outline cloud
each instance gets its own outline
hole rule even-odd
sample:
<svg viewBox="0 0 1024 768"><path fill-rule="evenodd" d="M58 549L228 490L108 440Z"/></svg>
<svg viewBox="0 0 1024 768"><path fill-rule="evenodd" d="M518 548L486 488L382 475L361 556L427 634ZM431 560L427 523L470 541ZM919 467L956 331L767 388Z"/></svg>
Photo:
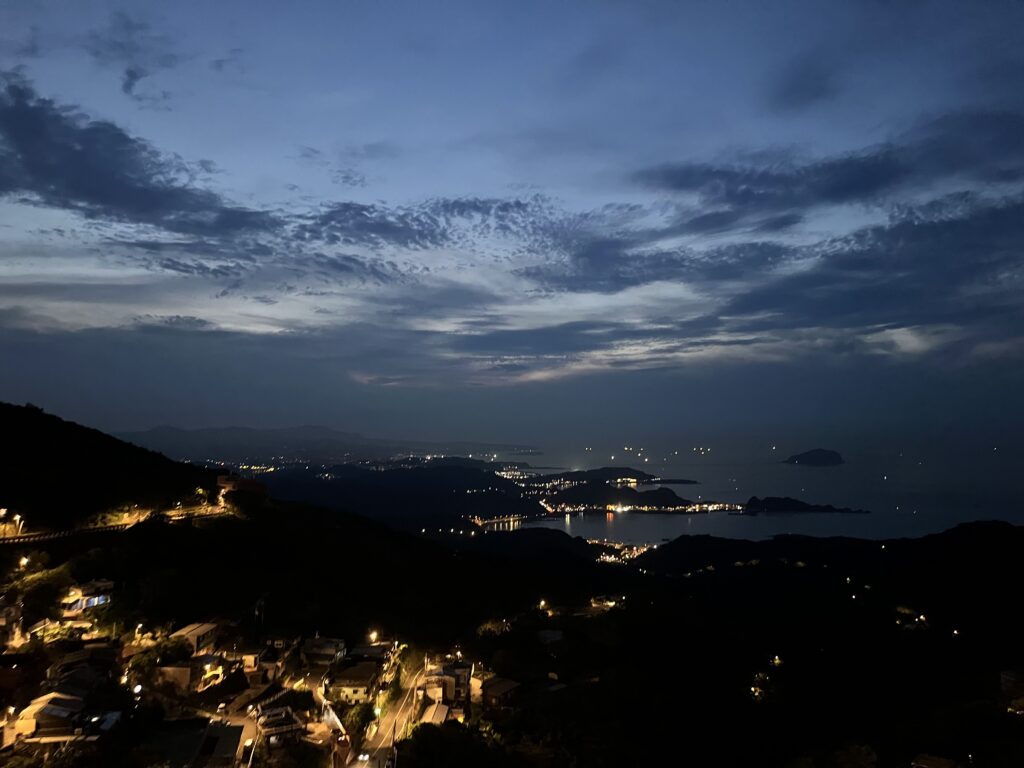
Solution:
<svg viewBox="0 0 1024 768"><path fill-rule="evenodd" d="M331 178L334 183L344 186L354 188L362 188L367 186L367 177L362 173L350 168L343 168L332 171Z"/></svg>
<svg viewBox="0 0 1024 768"><path fill-rule="evenodd" d="M182 57L175 51L170 39L164 34L154 31L150 24L139 20L124 11L114 11L106 28L91 31L85 38L83 47L99 66L118 68L122 71L122 92L138 101L160 101L167 97L166 91L155 94L140 94L136 88L142 80L159 71L172 69L180 63Z"/></svg>
<svg viewBox="0 0 1024 768"><path fill-rule="evenodd" d="M422 248L440 245L447 241L447 236L439 221L428 213L412 208L392 208L375 204L367 204L347 201L325 205L315 214L307 217L307 221L296 230L300 238L350 246L360 245L375 248L391 245L403 248Z"/></svg>
<svg viewBox="0 0 1024 768"><path fill-rule="evenodd" d="M295 233L305 241L318 241L333 245L360 246L376 249L388 247L416 250L460 244L472 247L477 239L490 237L508 239L537 248L549 238L559 214L544 198L536 196L528 199L460 198L434 198L418 204L406 206L392 206L345 201L325 204L315 213L303 217Z"/></svg>
<svg viewBox="0 0 1024 768"><path fill-rule="evenodd" d="M798 111L835 98L839 91L838 76L838 69L831 57L821 52L809 52L792 60L784 69L771 91L769 102L773 108L782 111Z"/></svg>
<svg viewBox="0 0 1024 768"><path fill-rule="evenodd" d="M223 56L212 60L209 63L210 68L216 72L221 73L233 70L241 71L243 68L241 61L244 49L236 47L229 49L227 53Z"/></svg>
<svg viewBox="0 0 1024 768"><path fill-rule="evenodd" d="M328 342L302 335L311 350L336 355L352 380L399 386L467 382L476 385L552 380L612 371L671 369L712 362L782 361L823 354L881 360L980 359L1024 336L1021 243L1024 239L1022 116L1006 112L964 112L928 119L886 143L815 159L780 151L747 152L731 163L661 163L637 173L627 201L574 211L547 195L438 197L398 204L328 198L312 208L261 209L238 205L216 190L213 164L184 160L115 125L40 96L24 77L7 73L0 91L0 196L41 216L34 247L60 255L49 268L42 259L0 295L4 306L19 308L27 296L40 304L40 318L13 309L9 321L49 328L46 315L66 317L66 327L111 327L181 333L320 334L345 348L332 354ZM854 217L843 232L821 224L825 209L872 208L869 224ZM345 168L314 147L299 147L297 159L330 172ZM387 156L387 145L364 144L353 155ZM64 276L67 263L80 271Z"/></svg>
<svg viewBox="0 0 1024 768"><path fill-rule="evenodd" d="M140 326L158 326L177 329L196 331L214 329L214 325L208 321L195 316L173 315L142 315L135 318L135 323Z"/></svg>
<svg viewBox="0 0 1024 768"><path fill-rule="evenodd" d="M111 122L89 119L85 115L39 96L28 82L14 73L0 74L0 193L30 195L44 205L69 210L91 218L150 225L172 232L192 235L213 236L272 230L279 224L270 213L232 205L215 193L191 185L195 170L179 158L161 153L144 140L130 135Z"/></svg>
<svg viewBox="0 0 1024 768"><path fill-rule="evenodd" d="M850 329L890 339L894 329L959 326L976 338L997 338L1024 332L1024 256L1018 247L1024 238L1024 197L960 207L955 215L943 209L938 217L902 216L891 223L860 230L850 235L796 250L796 258L804 268L763 280L729 301L720 311L736 326L744 329L827 327ZM909 351L910 345L896 345L895 351Z"/></svg>
<svg viewBox="0 0 1024 768"><path fill-rule="evenodd" d="M663 163L638 171L633 178L648 189L695 197L696 207L690 207L679 224L688 232L722 231L734 228L784 229L799 223L808 212L830 206L855 205L880 206L893 203L898 197L952 183L1009 183L1024 180L1024 113L979 111L954 113L927 120L892 141L859 151L812 160L767 155L754 161L723 164L700 162Z"/></svg>
<svg viewBox="0 0 1024 768"><path fill-rule="evenodd" d="M0 54L11 53L16 60L36 59L41 56L43 51L43 46L40 28L36 25L31 25L25 38L15 39L0 38Z"/></svg>

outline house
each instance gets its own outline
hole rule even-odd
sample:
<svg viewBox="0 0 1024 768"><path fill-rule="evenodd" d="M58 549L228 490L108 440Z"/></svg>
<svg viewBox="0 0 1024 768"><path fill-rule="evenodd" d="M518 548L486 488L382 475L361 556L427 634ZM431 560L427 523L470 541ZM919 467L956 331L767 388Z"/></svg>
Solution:
<svg viewBox="0 0 1024 768"><path fill-rule="evenodd" d="M519 683L505 678L495 676L483 682L482 689L482 702L486 708L500 708L508 706L514 694L514 691L519 688Z"/></svg>
<svg viewBox="0 0 1024 768"><path fill-rule="evenodd" d="M226 675L226 669L223 656L215 654L202 654L191 658L193 670L191 680L195 682L197 692L201 692L223 682Z"/></svg>
<svg viewBox="0 0 1024 768"><path fill-rule="evenodd" d="M261 737L268 738L293 733L305 732L305 724L288 706L261 710L257 716L257 724Z"/></svg>
<svg viewBox="0 0 1024 768"><path fill-rule="evenodd" d="M187 693L193 690L193 681L196 671L191 664L183 663L174 665L162 666L157 667L155 671L155 675L157 682L171 686L180 693Z"/></svg>
<svg viewBox="0 0 1024 768"><path fill-rule="evenodd" d="M258 685L275 681L283 673L284 669L286 653L277 649L272 645L246 644L237 644L232 646L231 650L225 650L222 654L225 660L241 665L242 670L251 685Z"/></svg>
<svg viewBox="0 0 1024 768"><path fill-rule="evenodd" d="M459 706L463 705L470 699L470 684L473 668L472 664L462 661L458 661L444 665L442 673L445 677L450 679L452 683L447 700Z"/></svg>
<svg viewBox="0 0 1024 768"><path fill-rule="evenodd" d="M217 635L218 625L211 623L192 623L172 633L171 638L182 638L188 643L194 654L213 650Z"/></svg>
<svg viewBox="0 0 1024 768"><path fill-rule="evenodd" d="M23 639L29 639L36 638L47 644L66 639L69 633L76 634L81 639L91 638L95 639L100 636L94 632L93 621L82 618L64 618L53 621L47 618L43 618L25 630Z"/></svg>
<svg viewBox="0 0 1024 768"><path fill-rule="evenodd" d="M362 703L370 701L375 693L374 689L379 678L379 667L375 662L363 661L337 669L328 676L327 694L329 698L351 704Z"/></svg>
<svg viewBox="0 0 1024 768"><path fill-rule="evenodd" d="M87 609L108 604L111 599L111 594L113 587L113 582L106 580L95 580L82 585L70 588L67 594L61 601L62 616L66 618L72 618L80 616Z"/></svg>
<svg viewBox="0 0 1024 768"><path fill-rule="evenodd" d="M494 673L486 670L479 666L475 666L470 679L470 699L472 703L477 704L482 703L483 697L483 686L486 681L494 677Z"/></svg>
<svg viewBox="0 0 1024 768"><path fill-rule="evenodd" d="M38 737L42 736L59 737L63 736L72 737L85 705L81 697L64 694L53 691L37 698L20 712L14 726L15 733L24 737Z"/></svg>
<svg viewBox="0 0 1024 768"><path fill-rule="evenodd" d="M53 684L71 681L90 688L105 680L111 679L118 665L118 650L108 644L89 644L78 650L66 654L47 669L46 678Z"/></svg>
<svg viewBox="0 0 1024 768"><path fill-rule="evenodd" d="M311 665L330 665L340 661L346 654L346 646L344 640L318 636L305 640L300 651L300 656L304 664Z"/></svg>
<svg viewBox="0 0 1024 768"><path fill-rule="evenodd" d="M0 600L0 645L19 645L23 642L22 631L22 607L19 602L9 601L4 595Z"/></svg>
<svg viewBox="0 0 1024 768"><path fill-rule="evenodd" d="M417 700L421 699L425 697L435 702L441 702L445 700L449 684L454 688L454 680L447 679L443 676L437 675L432 675L424 679L417 690Z"/></svg>
<svg viewBox="0 0 1024 768"><path fill-rule="evenodd" d="M449 709L447 705L439 702L435 702L425 711L421 720L422 724L440 725L446 721Z"/></svg>

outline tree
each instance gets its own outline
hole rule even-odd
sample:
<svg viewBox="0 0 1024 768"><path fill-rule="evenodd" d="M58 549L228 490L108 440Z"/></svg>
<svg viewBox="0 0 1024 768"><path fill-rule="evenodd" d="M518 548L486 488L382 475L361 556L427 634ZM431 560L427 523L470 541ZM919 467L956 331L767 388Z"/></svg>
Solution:
<svg viewBox="0 0 1024 768"><path fill-rule="evenodd" d="M400 680L400 673L394 676L394 677L388 685L386 694L387 702L390 703L394 703L398 701L402 698L403 690Z"/></svg>
<svg viewBox="0 0 1024 768"><path fill-rule="evenodd" d="M159 640L153 645L133 656L129 664L130 671L135 675L150 682L157 667L170 665L188 660L192 654L191 648L186 640L180 638L167 638Z"/></svg>
<svg viewBox="0 0 1024 768"><path fill-rule="evenodd" d="M364 734L367 728L374 719L375 715L372 705L368 703L363 703L352 706L346 711L342 717L342 721L346 731L354 746L360 745Z"/></svg>

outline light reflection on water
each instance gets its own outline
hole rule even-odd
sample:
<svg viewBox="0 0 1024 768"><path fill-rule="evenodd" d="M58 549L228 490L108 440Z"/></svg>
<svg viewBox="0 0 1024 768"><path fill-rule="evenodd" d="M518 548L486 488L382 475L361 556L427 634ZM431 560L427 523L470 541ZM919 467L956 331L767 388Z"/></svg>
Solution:
<svg viewBox="0 0 1024 768"><path fill-rule="evenodd" d="M811 503L870 510L870 515L828 513L743 516L722 513L663 515L632 512L559 516L526 523L527 527L549 527L586 538L601 538L635 544L657 543L683 535L707 535L758 540L781 534L870 538L915 537L946 530L962 522L977 520L1004 520L1024 525L1024 508L1016 488L1017 464L1009 451L996 452L990 448L959 451L942 444L933 451L895 449L887 453L847 453L845 466L817 468L780 464L778 453L720 456L717 452L714 459L672 458L653 466L598 458L548 455L548 463L577 468L609 465L634 466L667 478L685 478L699 481L699 485L668 485L680 496L689 499L743 503L752 496L791 496Z"/></svg>

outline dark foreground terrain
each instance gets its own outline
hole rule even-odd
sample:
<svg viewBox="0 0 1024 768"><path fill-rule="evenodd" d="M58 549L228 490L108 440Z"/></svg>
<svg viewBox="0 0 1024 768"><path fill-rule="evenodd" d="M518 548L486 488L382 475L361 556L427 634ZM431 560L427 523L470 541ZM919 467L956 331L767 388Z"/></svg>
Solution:
<svg viewBox="0 0 1024 768"><path fill-rule="evenodd" d="M399 766L777 766L781 768L907 768L921 754L950 760L942 766L1024 766L1024 723L1017 681L1024 666L1024 617L1016 591L1024 555L1024 530L1004 523L975 523L917 540L874 541L786 537L760 542L684 536L623 564L598 563L601 549L550 530L487 534L467 523L462 533L421 538L360 517L238 492L230 500L230 514L177 520L158 515L131 528L0 547L7 599L23 604L26 624L57 615L56 600L69 585L100 578L114 581L114 598L101 617L115 637L137 626L174 626L215 617L242 637L327 635L358 638L373 625L420 649L458 649L471 663L515 684L501 700L470 707L464 722L419 726L398 746ZM142 472L150 496L160 500L195 482L197 469L149 458L158 471L147 475L139 453L91 435L90 465L116 503L130 502ZM147 752L167 714L143 698L103 740L56 765L160 765ZM0 689L0 705L21 708L34 693L32 684ZM18 651L44 670L57 650L35 641ZM32 496L16 475L6 475L4 492L19 500ZM64 459L43 447L36 459L54 471ZM34 766L24 754L5 753L0 764ZM326 765L315 754L297 765Z"/></svg>

